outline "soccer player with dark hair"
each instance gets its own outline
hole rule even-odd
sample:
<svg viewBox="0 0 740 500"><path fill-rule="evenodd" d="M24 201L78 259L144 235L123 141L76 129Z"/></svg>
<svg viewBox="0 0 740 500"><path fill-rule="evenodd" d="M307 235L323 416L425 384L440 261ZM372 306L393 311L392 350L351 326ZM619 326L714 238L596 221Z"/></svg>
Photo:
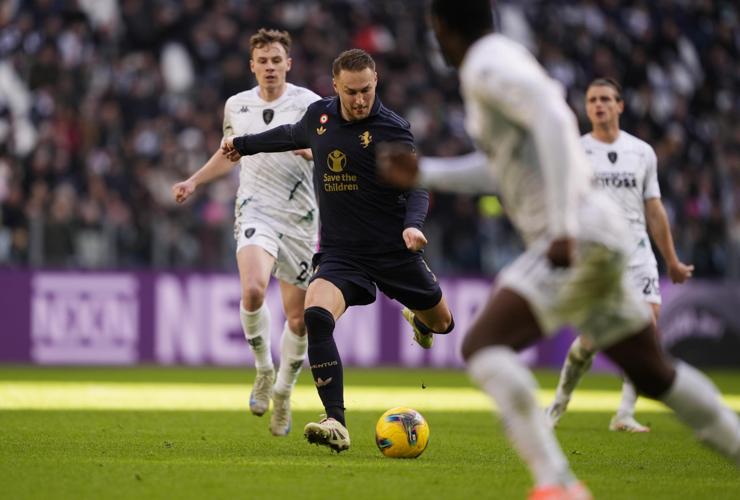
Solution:
<svg viewBox="0 0 740 500"><path fill-rule="evenodd" d="M240 317L245 336L254 355L257 374L249 401L250 411L259 417L268 410L271 397L274 404L269 428L275 436L287 436L291 425L290 396L305 357L307 346L303 316L303 307L309 275L309 265L317 243L317 209L312 183L310 150L247 157L240 160L240 178L235 207L235 237L237 241L237 260L241 289ZM285 31L261 29L250 38L250 67L257 80L257 86L232 96L225 102L223 132L226 137L238 133L264 131L299 119L311 103L320 100L319 96L307 89L287 83L286 76L291 67L290 49L292 37ZM276 375L270 347L270 311L263 302L271 274L278 278L286 319L281 338L279 367ZM192 195L198 186L212 181L230 172L235 163L223 156L219 150L190 178L173 186L172 191L177 202L182 203Z"/></svg>
<svg viewBox="0 0 740 500"><path fill-rule="evenodd" d="M691 275L694 267L683 263L677 257L666 212L661 201L657 173L657 159L653 148L643 141L620 129L619 119L624 107L620 85L611 78L597 78L588 86L586 94L586 111L593 130L580 138L594 171L593 185L605 192L618 206L629 227L630 243L627 271L633 287L652 308L653 321L657 322L661 303L657 262L648 237L646 225L666 262L668 273L674 283L684 283ZM567 408L572 393L580 379L590 367L596 350L585 337L577 337L571 346L562 369L554 401L546 410L551 425L555 426ZM622 398L618 411L609 424L610 431L649 432L649 428L636 421L634 414L637 395L630 381L626 378L623 383Z"/></svg>
<svg viewBox="0 0 740 500"><path fill-rule="evenodd" d="M372 57L362 50L352 49L339 54L332 67L334 89L337 95L312 104L299 122L255 135L225 137L222 143L223 153L233 160L245 155L310 147L315 161L313 174L320 215L320 248L313 260L314 273L307 291L305 313L305 321L308 333L308 355L316 386L328 417L319 422L306 424L304 431L308 441L340 451L350 448L350 440L345 421L342 365L333 335L335 323L348 307L373 303L377 288L405 306L403 314L412 327L416 341L424 348L432 347L433 333L449 333L453 327L453 320L436 278L422 258L421 251L427 242L422 230L428 207L428 193L422 190L399 190L378 179L375 152L378 144L390 141L399 145L413 155L414 141L408 122L384 106L376 96L377 75Z"/></svg>
<svg viewBox="0 0 740 500"><path fill-rule="evenodd" d="M708 378L687 364L671 362L660 348L649 308L635 291L626 274L629 232L617 206L602 192L591 187L591 170L580 140L575 118L564 99L562 89L524 47L494 31L490 0L432 0L431 23L446 60L459 69L466 114L466 128L496 174L507 215L525 240L525 252L499 274L493 293L467 333L462 346L470 377L496 402L508 436L534 476L533 499L591 499L588 489L577 481L535 397L536 381L516 353L559 329L562 324L572 324L622 369L640 393L665 403L704 442L732 460L740 463L740 420L720 399L716 388ZM412 185L419 167L417 157L392 150L379 152L380 165L407 173L404 188Z"/></svg>

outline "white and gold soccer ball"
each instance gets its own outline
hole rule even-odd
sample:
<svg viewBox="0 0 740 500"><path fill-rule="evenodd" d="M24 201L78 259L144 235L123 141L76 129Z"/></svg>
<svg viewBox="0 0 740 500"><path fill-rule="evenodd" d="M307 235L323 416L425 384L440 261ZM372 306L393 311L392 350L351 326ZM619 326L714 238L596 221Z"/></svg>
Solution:
<svg viewBox="0 0 740 500"><path fill-rule="evenodd" d="M406 407L395 407L387 411L381 416L376 425L376 443L381 452L387 457L396 458L416 458L426 449L429 438L430 428L423 416L416 410Z"/></svg>

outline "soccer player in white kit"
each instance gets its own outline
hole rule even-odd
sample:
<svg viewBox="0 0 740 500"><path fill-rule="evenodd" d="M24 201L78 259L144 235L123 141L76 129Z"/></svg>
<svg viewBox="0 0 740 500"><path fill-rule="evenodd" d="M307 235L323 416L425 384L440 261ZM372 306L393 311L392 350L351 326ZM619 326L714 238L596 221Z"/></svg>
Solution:
<svg viewBox="0 0 740 500"><path fill-rule="evenodd" d="M653 320L657 322L661 301L659 286L657 262L647 235L646 225L667 265L668 274L674 283L682 283L691 276L694 267L681 262L677 257L666 212L661 201L657 173L657 160L653 149L648 144L620 129L619 118L624 108L620 85L610 78L598 78L588 86L586 96L586 111L593 131L582 136L581 141L594 171L593 184L611 197L620 208L631 235L627 269L633 286L652 308ZM562 369L554 401L545 411L552 426L556 425L566 409L577 383L590 367L596 351L586 338L578 337L571 346ZM634 414L637 397L633 384L624 379L620 407L608 426L611 431L648 432L649 428L635 421Z"/></svg>
<svg viewBox="0 0 740 500"><path fill-rule="evenodd" d="M242 290L240 308L241 323L248 343L255 356L256 377L249 402L251 412L259 417L268 410L271 397L273 402L270 430L276 436L287 436L291 426L290 396L305 358L307 346L306 330L303 318L305 293L310 277L310 263L317 244L318 214L313 187L310 150L294 152L267 153L243 157L240 161L240 181L235 204L235 237L237 241L237 260ZM291 66L289 52L292 38L284 31L260 29L250 40L250 67L258 83L256 87L232 96L225 102L223 132L224 136L261 132L281 125L294 123L301 118L310 104L320 99L315 93L287 82L285 78ZM270 311L263 302L271 274L278 278L286 320L281 339L279 368L276 376L270 348ZM200 186L228 173L235 165L218 150L206 164L185 181L175 184L172 189L177 202L182 203Z"/></svg>
<svg viewBox="0 0 740 500"><path fill-rule="evenodd" d="M641 393L663 402L706 443L736 462L740 461L740 422L736 414L721 402L716 388L703 374L683 363L674 366L660 349L648 306L635 291L626 274L628 229L617 208L606 195L590 187L591 170L580 143L575 117L565 102L562 90L524 47L493 31L490 0L431 0L431 22L445 59L460 70L461 90L465 104L467 131L489 159L489 167L495 171L506 212L526 243L526 251L501 273L491 296L468 331L461 349L471 377L496 403L509 438L530 469L536 485L529 498L583 499L592 497L586 488L577 481L535 397L536 380L515 353L554 332L563 324L571 324L620 366ZM406 172L410 185L418 173L418 159L390 145L377 157L381 168Z"/></svg>

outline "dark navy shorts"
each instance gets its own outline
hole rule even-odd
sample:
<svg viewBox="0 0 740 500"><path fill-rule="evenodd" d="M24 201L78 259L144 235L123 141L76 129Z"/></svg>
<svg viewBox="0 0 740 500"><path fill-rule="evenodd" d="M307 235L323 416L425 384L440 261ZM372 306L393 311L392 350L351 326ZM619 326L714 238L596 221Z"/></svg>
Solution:
<svg viewBox="0 0 740 500"><path fill-rule="evenodd" d="M376 298L376 287L388 297L397 301L412 310L427 310L437 305L442 297L442 292L436 277L424 260L421 254L403 250L377 255L350 255L329 250L316 253L313 258L313 273L312 280L319 278L329 281L341 291L347 306L364 305L374 302Z"/></svg>

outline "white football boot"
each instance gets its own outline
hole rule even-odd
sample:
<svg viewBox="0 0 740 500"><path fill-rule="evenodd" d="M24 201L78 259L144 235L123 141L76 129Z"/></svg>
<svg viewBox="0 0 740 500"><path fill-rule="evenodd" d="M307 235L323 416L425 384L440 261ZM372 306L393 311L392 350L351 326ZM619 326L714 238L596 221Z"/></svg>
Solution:
<svg viewBox="0 0 740 500"><path fill-rule="evenodd" d="M304 435L309 443L330 447L333 451L340 452L349 449L350 445L350 440L349 433L345 426L333 418L323 418L319 423L310 422L304 428Z"/></svg>
<svg viewBox="0 0 740 500"><path fill-rule="evenodd" d="M643 433L650 432L650 428L637 422L633 416L629 415L624 415L616 414L611 420L609 426L609 431L617 431L633 433Z"/></svg>
<svg viewBox="0 0 740 500"><path fill-rule="evenodd" d="M273 410L270 423L270 431L275 436L287 436L291 429L291 421L290 394L284 395L275 392L273 395Z"/></svg>
<svg viewBox="0 0 740 500"><path fill-rule="evenodd" d="M257 416L262 416L268 410L272 393L272 389L275 378L275 368L262 371L258 370L249 400L250 411Z"/></svg>

